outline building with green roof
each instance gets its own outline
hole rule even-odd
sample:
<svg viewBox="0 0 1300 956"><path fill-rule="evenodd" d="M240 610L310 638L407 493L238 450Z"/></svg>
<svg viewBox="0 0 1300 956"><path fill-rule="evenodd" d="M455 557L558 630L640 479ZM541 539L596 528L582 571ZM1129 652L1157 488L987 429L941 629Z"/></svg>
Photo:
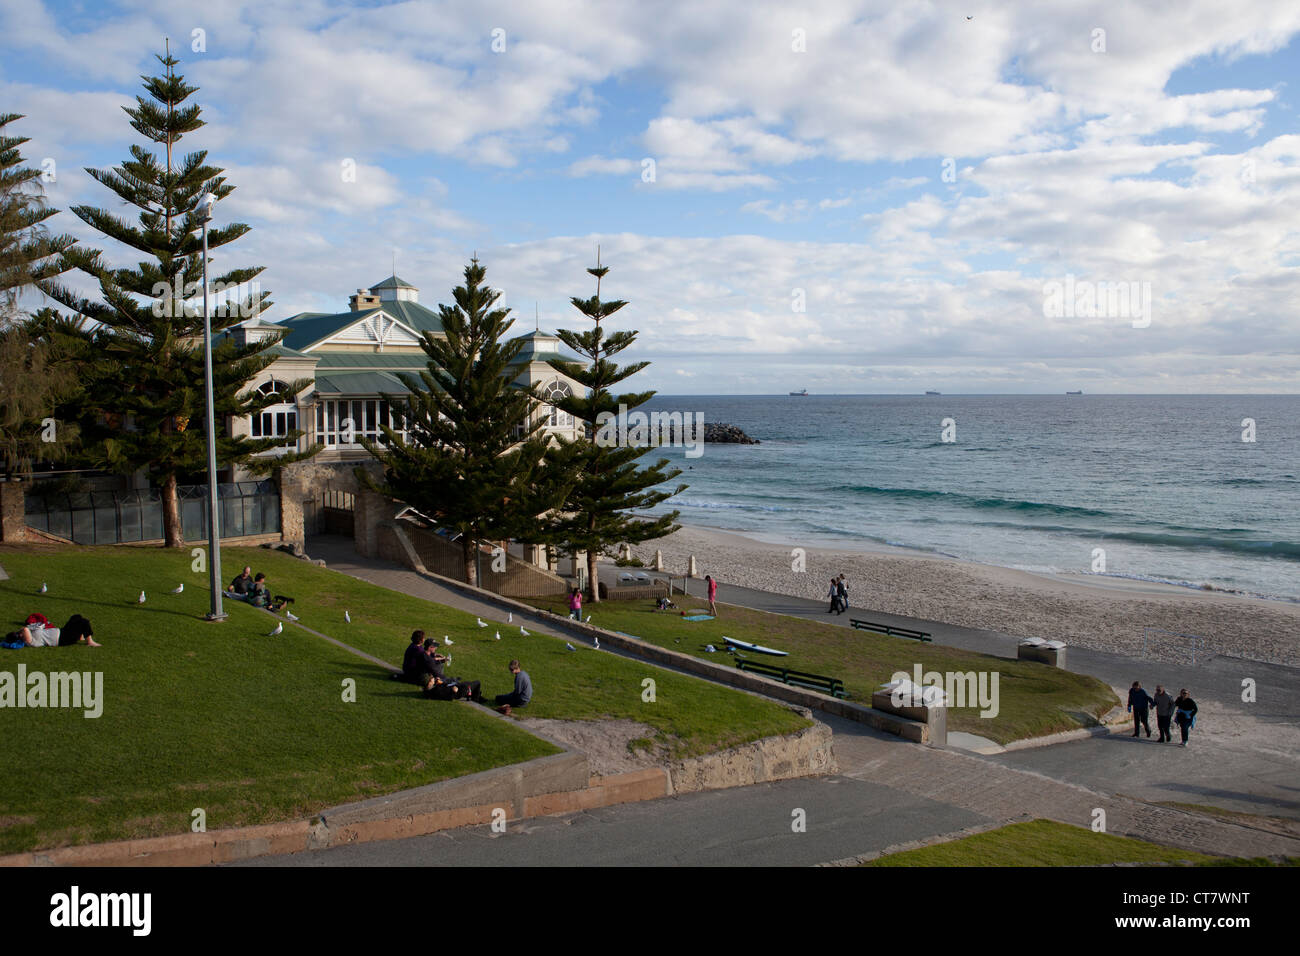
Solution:
<svg viewBox="0 0 1300 956"><path fill-rule="evenodd" d="M426 334L441 337L444 331L437 313L418 302L419 288L394 275L349 297L349 309L338 313L300 313L276 323L254 318L231 331L243 343L288 330L275 350L276 360L248 386L283 400L246 420L233 422L233 432L259 438L281 436L300 428L306 433L296 441L288 441L280 453L320 443L324 449L313 461L351 467L368 456L360 442L381 440L380 424L396 427L387 397L399 398L408 392L400 377L403 372L416 375L427 368L427 357L420 344ZM545 397L569 396L582 386L547 365L549 359L570 359L555 336L536 330L523 336L524 344L512 365L519 384L536 385ZM568 439L578 436L573 417L545 403L536 409L547 433ZM288 383L306 379L311 385L296 394L288 394Z"/></svg>

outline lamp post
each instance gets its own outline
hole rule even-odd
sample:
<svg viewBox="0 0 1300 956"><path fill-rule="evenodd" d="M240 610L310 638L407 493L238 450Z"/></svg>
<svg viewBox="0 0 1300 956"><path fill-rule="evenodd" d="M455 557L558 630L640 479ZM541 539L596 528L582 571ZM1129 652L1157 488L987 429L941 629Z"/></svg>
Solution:
<svg viewBox="0 0 1300 956"><path fill-rule="evenodd" d="M205 193L198 203L202 232L203 303L207 437L209 528L209 563L211 606L207 619L211 621L225 620L222 603L220 556L220 536L218 502L212 357L212 336L209 311L208 282L208 224L212 217L212 209L217 197L211 193Z"/></svg>

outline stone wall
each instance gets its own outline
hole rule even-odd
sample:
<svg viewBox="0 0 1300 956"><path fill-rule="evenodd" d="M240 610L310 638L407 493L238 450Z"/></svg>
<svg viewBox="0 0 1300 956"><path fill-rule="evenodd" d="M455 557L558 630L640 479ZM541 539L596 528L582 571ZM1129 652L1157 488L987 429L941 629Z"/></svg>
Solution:
<svg viewBox="0 0 1300 956"><path fill-rule="evenodd" d="M676 794L704 790L753 785L757 783L839 772L832 750L833 733L826 724L814 721L811 726L792 734L770 737L708 755L670 763L667 767L672 792ZM811 711L799 707L803 715L811 719Z"/></svg>
<svg viewBox="0 0 1300 956"><path fill-rule="evenodd" d="M482 579L480 583L484 589L506 596L535 596L566 593L569 586L565 579L506 552L506 569L502 572L491 571L492 560L490 552L484 550L481 561ZM464 556L459 542L452 543L427 530L412 524L403 524L402 528L424 567L429 572L459 581L464 581ZM403 556L390 558L410 566Z"/></svg>

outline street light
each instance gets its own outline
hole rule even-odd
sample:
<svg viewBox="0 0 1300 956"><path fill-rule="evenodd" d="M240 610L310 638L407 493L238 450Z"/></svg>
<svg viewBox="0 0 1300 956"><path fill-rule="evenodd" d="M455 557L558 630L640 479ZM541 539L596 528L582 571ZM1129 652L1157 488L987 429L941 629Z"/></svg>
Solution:
<svg viewBox="0 0 1300 956"><path fill-rule="evenodd" d="M209 514L209 560L211 608L207 619L211 621L225 620L222 604L220 557L220 532L219 525L212 360L212 336L209 312L208 289L208 225L217 196L209 192L204 194L199 202L198 209L202 226L203 309L205 368L205 391L207 427L208 492Z"/></svg>

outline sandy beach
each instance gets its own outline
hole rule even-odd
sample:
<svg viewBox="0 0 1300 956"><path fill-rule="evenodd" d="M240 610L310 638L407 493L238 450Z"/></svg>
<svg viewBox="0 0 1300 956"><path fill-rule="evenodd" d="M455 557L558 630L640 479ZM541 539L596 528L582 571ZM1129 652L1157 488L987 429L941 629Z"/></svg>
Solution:
<svg viewBox="0 0 1300 956"><path fill-rule="evenodd" d="M849 586L850 611L874 610L1011 634L1063 640L1068 644L1140 656L1146 627L1204 638L1203 647L1212 654L1300 666L1300 605L1153 583L1098 576L1049 575L955 560L903 550L836 550L795 542L777 543L711 529L683 526L677 533L632 550L648 566L659 548L669 572L685 573L690 555L696 556L698 575L712 574L722 582L804 598L823 599L831 577L843 573ZM1190 641L1180 638L1150 633L1148 656L1187 661ZM806 550L804 572L792 571L795 547Z"/></svg>

